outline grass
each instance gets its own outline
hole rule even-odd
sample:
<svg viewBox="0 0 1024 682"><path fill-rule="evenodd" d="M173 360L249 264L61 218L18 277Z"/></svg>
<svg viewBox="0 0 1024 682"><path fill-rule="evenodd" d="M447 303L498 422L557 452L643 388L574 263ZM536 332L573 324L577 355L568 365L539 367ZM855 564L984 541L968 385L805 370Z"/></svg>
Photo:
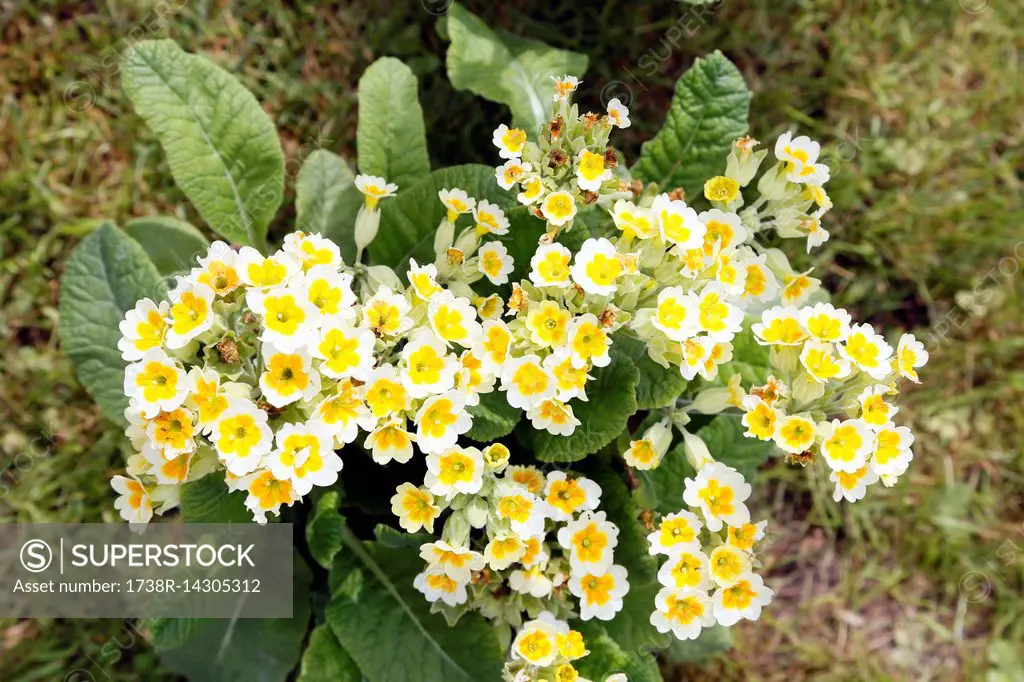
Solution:
<svg viewBox="0 0 1024 682"><path fill-rule="evenodd" d="M1024 422L1023 222L1024 96L1020 89L1024 20L1008 3L928 2L843 1L719 3L703 10L674 2L547 3L517 0L506 3L467 3L493 25L589 54L592 62L580 96L592 108L606 96L630 96L634 123L621 147L631 158L660 125L675 79L694 58L718 47L735 60L755 92L751 131L765 141L793 124L824 142L835 177L830 187L836 206L826 223L833 236L818 260L838 301L887 329L916 329L933 353L922 384L905 395L898 418L918 434L914 465L896 489L875 489L858 505L833 505L821 473L776 465L761 473L759 514L773 519L765 571L780 596L758 624L738 628L736 649L713 663L681 669L679 679L1020 680L1022 667L1024 556ZM162 154L120 94L113 55L140 31L169 36L230 68L252 89L275 121L288 154L315 138L337 153L354 154L357 78L372 60L387 53L406 59L418 73L435 166L471 161L491 162L490 129L507 115L499 107L451 90L443 70L444 49L429 3L348 2L337 8L278 0L188 3L155 32L154 2L75 3L47 1L24 6L0 3L0 351L5 359L0 394L1 521L113 521L107 478L124 462L121 436L100 419L59 350L56 282L68 251L94 220L172 212L198 223L197 216L171 182ZM78 668L116 680L161 680L156 658L117 621L0 621L0 661L4 679L22 682L63 677ZM283 235L294 216L284 210L272 229Z"/></svg>

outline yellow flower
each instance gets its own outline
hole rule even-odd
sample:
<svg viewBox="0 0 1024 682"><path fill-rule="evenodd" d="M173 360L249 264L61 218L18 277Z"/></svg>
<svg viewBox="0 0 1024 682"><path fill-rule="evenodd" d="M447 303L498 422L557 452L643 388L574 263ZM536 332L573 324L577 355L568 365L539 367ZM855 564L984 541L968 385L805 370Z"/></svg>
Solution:
<svg viewBox="0 0 1024 682"><path fill-rule="evenodd" d="M709 201L727 204L733 202L739 195L740 186L737 181L725 176L717 176L706 181L704 188L704 195Z"/></svg>

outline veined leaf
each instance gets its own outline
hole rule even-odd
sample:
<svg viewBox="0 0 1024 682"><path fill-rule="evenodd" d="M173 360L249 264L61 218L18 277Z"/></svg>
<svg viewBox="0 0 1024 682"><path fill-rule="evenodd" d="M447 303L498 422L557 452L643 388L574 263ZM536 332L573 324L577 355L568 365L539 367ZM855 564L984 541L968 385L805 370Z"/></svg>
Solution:
<svg viewBox="0 0 1024 682"><path fill-rule="evenodd" d="M110 223L103 223L97 230L88 236L76 247L67 260L61 282L60 313L61 346L74 365L79 379L99 406L105 417L122 426L127 426L124 411L128 404L123 385L125 363L117 346L120 336L119 325L127 311L133 309L138 299L147 298L158 300L166 296L166 286L140 244Z"/></svg>
<svg viewBox="0 0 1024 682"><path fill-rule="evenodd" d="M295 185L297 218L297 229L312 233L319 233L335 242L339 246L343 259L348 263L352 263L355 256L354 221L364 198L354 184L354 175L346 161L341 157L329 151L317 149L307 158L299 172Z"/></svg>
<svg viewBox="0 0 1024 682"><path fill-rule="evenodd" d="M745 430L738 415L718 415L696 433L704 440L712 457L721 462L738 470L748 482L752 481L759 466L767 460L769 456L778 451L773 443L743 436Z"/></svg>
<svg viewBox="0 0 1024 682"><path fill-rule="evenodd" d="M342 527L344 520L338 510L340 502L340 493L336 490L329 490L321 495L316 502L315 508L307 523L306 530L307 543L312 556L321 566L328 568L341 547L342 541Z"/></svg>
<svg viewBox="0 0 1024 682"><path fill-rule="evenodd" d="M666 191L677 186L684 188L687 198L702 196L704 181L723 172L727 155L733 142L746 133L751 95L739 71L726 57L717 51L706 58L700 59L677 81L674 97L664 125L655 137L643 145L640 157L632 170L633 176L647 182L653 182Z"/></svg>
<svg viewBox="0 0 1024 682"><path fill-rule="evenodd" d="M451 41L446 60L449 78L455 89L468 90L489 100L508 105L513 113L513 125L524 129L533 139L549 117L554 91L552 77L567 75L583 76L589 61L586 55L553 48L541 42L490 29L482 20L454 1L447 12L449 37Z"/></svg>
<svg viewBox="0 0 1024 682"><path fill-rule="evenodd" d="M213 230L230 240L263 249L268 225L282 201L284 181L284 156L273 124L251 93L232 75L203 57L187 53L170 40L140 41L126 52L121 67L124 89L135 110L156 134L165 152L175 181Z"/></svg>
<svg viewBox="0 0 1024 682"><path fill-rule="evenodd" d="M307 648L303 654L300 671L297 682L361 682L362 676L352 657L342 647L328 625L320 625L315 628L310 636Z"/></svg>
<svg viewBox="0 0 1024 682"><path fill-rule="evenodd" d="M206 254L210 243L199 230L189 223L170 216L154 216L134 219L125 224L124 231L141 245L160 274L165 277L189 272L197 264L198 258Z"/></svg>
<svg viewBox="0 0 1024 682"><path fill-rule="evenodd" d="M503 393L495 390L490 393L481 395L479 404L467 410L473 418L473 424L470 430L466 435L471 439L481 443L489 443L511 433L521 418L522 411L509 405Z"/></svg>
<svg viewBox="0 0 1024 682"><path fill-rule="evenodd" d="M688 383L682 376L677 367L663 367L649 357L645 343L625 333L618 333L613 338L613 347L628 355L639 371L639 379L636 386L636 400L639 409L654 409L666 407L674 403Z"/></svg>
<svg viewBox="0 0 1024 682"><path fill-rule="evenodd" d="M384 57L373 63L364 73L359 82L359 114L357 132L358 164L361 173L379 176L398 185L399 191L408 190L419 180L427 176L430 170L422 111L418 98L417 79L409 67L399 60L391 57Z"/></svg>
<svg viewBox="0 0 1024 682"><path fill-rule="evenodd" d="M187 523L252 523L252 516L244 504L246 496L243 491L229 492L222 472L215 472L185 484L182 488L181 499L181 514Z"/></svg>
<svg viewBox="0 0 1024 682"><path fill-rule="evenodd" d="M339 554L331 571L332 600L327 607L325 618L341 644L354 658L360 669L370 682L474 682L500 679L503 660L494 629L478 614L467 614L453 627L449 627L441 615L430 613L430 605L413 586L414 577L423 569L423 564L414 548L393 548L377 543L367 547L346 529L345 550ZM354 569L362 570L364 581L355 598L346 594L342 582Z"/></svg>

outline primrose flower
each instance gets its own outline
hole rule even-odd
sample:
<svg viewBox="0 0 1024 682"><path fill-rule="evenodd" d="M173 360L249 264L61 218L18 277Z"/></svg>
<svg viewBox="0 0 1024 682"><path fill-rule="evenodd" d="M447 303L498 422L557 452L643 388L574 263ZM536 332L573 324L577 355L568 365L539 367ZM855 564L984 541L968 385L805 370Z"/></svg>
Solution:
<svg viewBox="0 0 1024 682"><path fill-rule="evenodd" d="M670 555L689 545L698 542L699 535L703 526L699 518L691 512L684 510L664 516L656 530L647 536L650 554L665 554Z"/></svg>
<svg viewBox="0 0 1024 682"><path fill-rule="evenodd" d="M560 77L552 77L555 82L555 90L554 101L566 100L575 92L581 82L577 77L569 75L565 75Z"/></svg>
<svg viewBox="0 0 1024 682"><path fill-rule="evenodd" d="M843 499L852 503L864 498L868 486L878 481L879 477L873 467L865 465L855 470L848 472L837 470L830 472L829 481L836 483L833 495L834 502L838 502Z"/></svg>
<svg viewBox="0 0 1024 682"><path fill-rule="evenodd" d="M913 457L911 447L914 441L914 436L909 428L901 426L897 427L890 424L878 429L876 433L876 446L870 462L871 469L880 476L896 477L905 473Z"/></svg>
<svg viewBox="0 0 1024 682"><path fill-rule="evenodd" d="M187 376L179 364L158 347L146 351L138 362L130 364L126 367L123 389L126 396L133 400L144 418L150 419L160 412L174 410L183 404L188 393Z"/></svg>
<svg viewBox="0 0 1024 682"><path fill-rule="evenodd" d="M538 497L517 485L500 490L498 494L496 512L498 518L508 521L511 526L512 532L525 541L532 537L543 534L545 521L548 515L547 505Z"/></svg>
<svg viewBox="0 0 1024 682"><path fill-rule="evenodd" d="M308 300L322 316L331 316L349 312L357 299L351 289L352 275L345 273L340 273L330 266L314 266L303 274L301 288L306 290Z"/></svg>
<svg viewBox="0 0 1024 682"><path fill-rule="evenodd" d="M519 158L514 158L507 161L503 164L495 169L495 176L497 183L502 189L509 190L513 189L517 184L526 179L532 170L532 166L528 163L522 162ZM504 232L500 232L496 234L504 234Z"/></svg>
<svg viewBox="0 0 1024 682"><path fill-rule="evenodd" d="M523 409L529 409L554 396L557 390L557 382L543 366L540 358L532 353L508 361L502 371L500 389L506 393L506 399L511 406Z"/></svg>
<svg viewBox="0 0 1024 682"><path fill-rule="evenodd" d="M302 269L301 261L295 254L284 251L280 251L269 256L264 256L258 251L252 247L244 246L239 251L237 256L239 275L243 284L250 288L246 293L247 304L252 308L252 302L256 296L273 288L284 285Z"/></svg>
<svg viewBox="0 0 1024 682"><path fill-rule="evenodd" d="M502 320L488 320L483 323L481 329L481 336L473 348L474 354L489 371L496 373L501 369L509 358L509 353L511 346L512 336L507 325Z"/></svg>
<svg viewBox="0 0 1024 682"><path fill-rule="evenodd" d="M531 174L521 177L519 181L522 191L517 194L517 200L522 204L528 206L532 205L540 199L544 190L544 186L541 178L537 175ZM505 177L498 181L500 185ZM502 173L504 176L504 168L502 167Z"/></svg>
<svg viewBox="0 0 1024 682"><path fill-rule="evenodd" d="M264 456L268 454L272 448L274 435L268 423L268 414L248 400L240 399L233 401L213 426L211 439L220 460L233 476L245 476L261 467Z"/></svg>
<svg viewBox="0 0 1024 682"><path fill-rule="evenodd" d="M606 238L591 239L586 240L577 254L571 269L572 278L586 293L603 296L609 296L615 293L616 281L623 273L623 267L613 244Z"/></svg>
<svg viewBox="0 0 1024 682"><path fill-rule="evenodd" d="M492 284L501 285L509 282L509 275L514 271L514 263L505 246L499 242L489 242L479 249L479 271L484 274Z"/></svg>
<svg viewBox="0 0 1024 682"><path fill-rule="evenodd" d="M835 471L852 473L866 465L868 458L876 447L875 436L864 421L857 419L842 421L835 419L828 423L823 423L821 429L821 453L829 467Z"/></svg>
<svg viewBox="0 0 1024 682"><path fill-rule="evenodd" d="M824 343L840 342L846 339L850 331L851 317L847 311L835 308L830 304L821 302L809 307L801 308L798 312L800 324L807 332L811 338Z"/></svg>
<svg viewBox="0 0 1024 682"><path fill-rule="evenodd" d="M196 446L195 438L197 434L196 423L196 414L180 406L174 410L159 413L147 423L146 428L147 443L143 448L144 452L148 449L152 449L163 458L172 459L181 454L189 453L195 450Z"/></svg>
<svg viewBox="0 0 1024 682"><path fill-rule="evenodd" d="M577 156L577 164L576 173L578 186L582 190L596 192L600 190L601 185L612 177L612 170L606 167L604 154L593 153L583 148Z"/></svg>
<svg viewBox="0 0 1024 682"><path fill-rule="evenodd" d="M765 586L761 577L753 573L747 573L731 585L717 590L713 596L713 606L715 617L718 623L729 628L741 619L755 620L759 618L762 607L768 605L774 596L774 592Z"/></svg>
<svg viewBox="0 0 1024 682"><path fill-rule="evenodd" d="M586 383L591 377L588 373L590 368L588 363L578 366L571 349L566 347L556 351L544 359L543 366L555 379L557 384L557 400L563 403L573 399L578 399L584 402L588 400L585 389Z"/></svg>
<svg viewBox="0 0 1024 682"><path fill-rule="evenodd" d="M342 462L333 449L334 435L323 425L312 422L307 424L285 424L275 435L277 447L268 457L266 464L276 479L291 482L296 493L301 496L308 494L314 486L326 487L335 483L342 468Z"/></svg>
<svg viewBox="0 0 1024 682"><path fill-rule="evenodd" d="M471 212L475 206L476 201L463 190L458 188L446 189L440 189L438 195L440 200L447 210L447 220L450 222L455 222L459 215L465 214Z"/></svg>
<svg viewBox="0 0 1024 682"><path fill-rule="evenodd" d="M604 511L584 511L577 519L561 527L557 534L558 543L565 549L569 551L570 565L574 573L584 571L594 573L601 573L611 568L614 548L617 544L619 530L614 524L606 520Z"/></svg>
<svg viewBox="0 0 1024 682"><path fill-rule="evenodd" d="M747 239L747 232L741 221L740 217L735 213L722 211L718 209L701 212L698 217L705 226L706 230L703 247L706 256L712 256L716 250L725 251L744 243Z"/></svg>
<svg viewBox="0 0 1024 682"><path fill-rule="evenodd" d="M412 585L430 602L440 601L452 607L465 603L468 597L467 588L467 583L453 579L442 568L428 568L427 570L417 575Z"/></svg>
<svg viewBox="0 0 1024 682"><path fill-rule="evenodd" d="M383 178L378 176L362 175L357 175L354 182L358 190L364 195L366 208L371 211L375 210L381 200L387 198L395 196L398 186L393 183L389 183Z"/></svg>
<svg viewBox="0 0 1024 682"><path fill-rule="evenodd" d="M399 520L399 525L409 533L415 533L423 529L433 533L433 524L441 510L435 503L433 495L424 488L419 488L409 483L402 483L396 490L396 494L391 498L392 512Z"/></svg>
<svg viewBox="0 0 1024 682"><path fill-rule="evenodd" d="M296 285L273 290L262 296L255 298L253 302L253 311L262 316L264 328L259 340L266 344L272 344L283 351L292 352L304 347L313 340L319 320L319 311L308 299L308 293L305 287Z"/></svg>
<svg viewBox="0 0 1024 682"><path fill-rule="evenodd" d="M357 386L351 379L342 379L336 383L333 389L326 392L325 397L318 403L313 412L313 418L324 424L335 437L336 443L340 446L353 442L357 437L360 425L372 427L369 410L364 401L364 392L361 384Z"/></svg>
<svg viewBox="0 0 1024 682"><path fill-rule="evenodd" d="M322 375L333 379L354 378L360 381L365 381L373 367L374 361L373 351L375 340L373 333L368 329L356 326L353 319L347 316L338 316L333 319L325 319L315 341L310 346L312 357L320 360L319 370Z"/></svg>
<svg viewBox="0 0 1024 682"><path fill-rule="evenodd" d="M570 268L571 252L562 244L554 243L545 245L539 245L531 259L531 270L529 276L531 282L538 287L553 287L561 289L570 286Z"/></svg>
<svg viewBox="0 0 1024 682"><path fill-rule="evenodd" d="M497 532L491 538L484 550L484 555L489 567L494 570L504 570L522 558L526 551L526 546L519 536L511 532Z"/></svg>
<svg viewBox="0 0 1024 682"><path fill-rule="evenodd" d="M115 502L114 506L124 520L130 523L141 524L148 524L153 515L152 501L150 493L141 482L136 479L123 476L116 475L111 478L111 486L118 494L118 498Z"/></svg>
<svg viewBox="0 0 1024 682"><path fill-rule="evenodd" d="M413 290L418 298L424 301L428 301L432 299L434 295L440 293L443 289L436 281L438 273L436 266L431 264L421 266L414 260L410 258L410 266L407 275L408 279Z"/></svg>
<svg viewBox="0 0 1024 682"><path fill-rule="evenodd" d="M785 452L796 455L808 451L814 443L817 435L817 428L814 422L805 415L786 415L778 420L773 438L777 446Z"/></svg>
<svg viewBox="0 0 1024 682"><path fill-rule="evenodd" d="M455 343L465 347L471 347L476 339L480 336L481 328L476 319L477 315L476 310L468 299L456 296L449 291L445 291L432 298L428 308L428 317L430 325L437 336L448 345Z"/></svg>
<svg viewBox="0 0 1024 682"><path fill-rule="evenodd" d="M259 379L259 386L266 401L275 407L281 408L300 400L310 400L321 391L320 373L313 369L311 356L304 350L293 352L287 352L277 347L272 343L267 342L263 346L262 351L265 368Z"/></svg>
<svg viewBox="0 0 1024 682"><path fill-rule="evenodd" d="M503 124L495 129L492 138L494 145L498 148L500 157L507 159L516 159L520 157L527 141L527 135L524 130L516 128L510 129L507 125Z"/></svg>
<svg viewBox="0 0 1024 682"><path fill-rule="evenodd" d="M628 465L639 470L650 470L658 467L671 445L672 437L672 429L667 419L659 422L647 429L642 438L632 441L623 456Z"/></svg>
<svg viewBox="0 0 1024 682"><path fill-rule="evenodd" d="M750 523L737 527L728 527L727 544L738 549L748 551L752 550L756 542L764 538L767 522L763 521L755 524Z"/></svg>
<svg viewBox="0 0 1024 682"><path fill-rule="evenodd" d="M547 399L526 410L526 414L534 429L547 431L553 435L570 436L581 423L576 417L571 406L559 400L553 399Z"/></svg>
<svg viewBox="0 0 1024 682"><path fill-rule="evenodd" d="M896 368L899 375L919 384L918 374L916 370L927 363L929 356L922 343L916 339L913 334L902 334L898 344L896 354Z"/></svg>
<svg viewBox="0 0 1024 682"><path fill-rule="evenodd" d="M550 596L554 588L554 582L543 571L538 565L526 570L516 570L511 573L508 580L509 586L513 591L522 594L528 594L536 598L542 599Z"/></svg>
<svg viewBox="0 0 1024 682"><path fill-rule="evenodd" d="M719 587L726 587L733 584L752 568L749 556L746 552L728 544L717 546L711 553L708 562L710 577ZM750 524L743 524L744 527Z"/></svg>
<svg viewBox="0 0 1024 682"><path fill-rule="evenodd" d="M238 268L239 263L238 254L226 243L219 241L214 241L206 255L198 259L199 268L192 268L190 279L208 287L219 297L227 296L240 286L241 280Z"/></svg>
<svg viewBox="0 0 1024 682"><path fill-rule="evenodd" d="M438 569L457 582L468 583L471 577L472 572L482 570L485 565L485 558L479 553L464 547L452 545L444 541L439 541L422 544L420 550L420 556L428 565L432 569Z"/></svg>
<svg viewBox="0 0 1024 682"><path fill-rule="evenodd" d="M478 449L471 447L466 448L454 447L441 454L433 453L427 455L426 462L428 471L425 480L426 487L432 494L450 499L456 494L476 494L483 485L484 464L482 454Z"/></svg>
<svg viewBox="0 0 1024 682"><path fill-rule="evenodd" d="M702 248L707 229L694 210L680 200L674 200L665 194L656 196L651 208L659 224L662 239L684 251L693 249Z"/></svg>
<svg viewBox="0 0 1024 682"><path fill-rule="evenodd" d="M885 401L884 397L894 392L888 385L877 384L865 388L859 395L857 399L861 411L860 419L874 429L887 425L898 410L897 407Z"/></svg>
<svg viewBox="0 0 1024 682"><path fill-rule="evenodd" d="M777 425L780 415L779 411L771 406L762 399L756 396L746 396L743 401L744 413L740 423L748 429L743 435L765 441L771 441L775 434Z"/></svg>
<svg viewBox="0 0 1024 682"><path fill-rule="evenodd" d="M852 370L851 365L848 361L836 357L833 344L811 340L805 343L799 357L800 362L810 377L818 383L826 383L830 381L843 379L850 375Z"/></svg>
<svg viewBox="0 0 1024 682"><path fill-rule="evenodd" d="M796 308L784 306L777 306L764 311L760 322L755 323L750 327L757 341L763 345L776 345L791 346L800 345L809 335L802 325L800 319L800 314Z"/></svg>
<svg viewBox="0 0 1024 682"><path fill-rule="evenodd" d="M440 453L454 446L459 436L469 430L472 425L472 417L465 411L466 399L461 392L451 390L444 393L427 398L414 418L417 425L416 439L421 450L426 453Z"/></svg>
<svg viewBox="0 0 1024 682"><path fill-rule="evenodd" d="M294 257L299 263L303 271L307 270L318 265L326 265L337 269L342 263L339 247L332 241L319 234L312 234L301 232L294 232L287 235L283 242L282 255Z"/></svg>
<svg viewBox="0 0 1024 682"><path fill-rule="evenodd" d="M627 128L630 126L629 111L627 107L622 104L618 98L613 98L608 102L607 109L607 117L612 125L619 128Z"/></svg>
<svg viewBox="0 0 1024 682"><path fill-rule="evenodd" d="M694 590L683 590L667 587L660 590L655 598L655 611L651 614L650 622L661 633L671 632L678 640L690 640L698 638L702 629L714 625L715 618L711 600L705 592Z"/></svg>
<svg viewBox="0 0 1024 682"><path fill-rule="evenodd" d="M362 310L364 323L379 337L394 337L403 334L413 326L413 321L408 315L411 309L409 302L402 294L393 292L390 288L382 285L364 304Z"/></svg>
<svg viewBox="0 0 1024 682"><path fill-rule="evenodd" d="M191 341L212 328L214 319L212 307L215 294L211 288L202 284L192 283L184 279L179 279L178 285L170 295L170 308L169 313L170 325L166 332L165 341L167 348L174 350L182 348Z"/></svg>
<svg viewBox="0 0 1024 682"><path fill-rule="evenodd" d="M683 501L691 507L700 509L704 517L707 528L713 532L719 531L724 523L735 527L749 522L749 513L744 503L752 490L739 471L717 462L706 465L697 473L696 479L685 479Z"/></svg>
<svg viewBox="0 0 1024 682"><path fill-rule="evenodd" d="M446 345L429 330L419 330L402 349L403 368L401 372L402 383L411 398L420 399L448 391L455 386L456 375L460 368L458 359L449 353Z"/></svg>
<svg viewBox="0 0 1024 682"><path fill-rule="evenodd" d="M367 379L365 386L365 401L372 415L377 418L381 418L402 413L409 408L410 396L398 371L393 365L385 364L373 369Z"/></svg>
<svg viewBox="0 0 1024 682"><path fill-rule="evenodd" d="M544 498L548 506L548 511L550 518L557 522L569 521L575 515L583 511L592 511L598 507L601 495L601 489L595 482L585 477L569 478L564 471L554 471L548 474L544 489Z"/></svg>
<svg viewBox="0 0 1024 682"><path fill-rule="evenodd" d="M607 570L596 573L583 572L572 575L568 583L569 591L580 599L580 618L586 621L594 618L605 621L612 620L623 607L623 598L629 591L626 569L619 565L612 565Z"/></svg>
<svg viewBox="0 0 1024 682"><path fill-rule="evenodd" d="M552 664L557 657L559 652L557 643L560 630L553 616L546 611L542 616L547 615L548 619L538 619L525 623L519 630L511 645L512 657L538 667L545 667Z"/></svg>
<svg viewBox="0 0 1024 682"><path fill-rule="evenodd" d="M805 136L793 137L791 132L786 132L778 138L775 147L775 156L785 163L787 180L794 183L820 186L829 180L829 170L827 165L817 163L821 145Z"/></svg>
<svg viewBox="0 0 1024 682"><path fill-rule="evenodd" d="M706 332L713 341L729 341L742 329L743 311L727 302L727 293L719 283L711 282L706 285L697 296L696 302L698 311L697 322L701 331Z"/></svg>
<svg viewBox="0 0 1024 682"><path fill-rule="evenodd" d="M374 427L364 442L364 448L370 450L371 458L378 464L384 465L393 461L403 464L408 462L414 454L412 444L416 437L406 430L406 421L402 418L395 418L391 417L383 420Z"/></svg>
<svg viewBox="0 0 1024 682"><path fill-rule="evenodd" d="M542 202L541 207L541 212L544 218L553 226L560 227L573 220L577 212L576 204L572 195L565 191L556 191L547 195Z"/></svg>
<svg viewBox="0 0 1024 682"><path fill-rule="evenodd" d="M170 305L165 300L157 304L145 298L138 301L133 309L126 312L124 320L118 325L122 336L118 342L118 347L124 360L130 362L140 361L145 352L154 348L161 348L169 326L168 317Z"/></svg>
<svg viewBox="0 0 1024 682"><path fill-rule="evenodd" d="M701 549L697 542L675 544L667 560L660 568L657 576L659 583L666 587L677 589L700 590L707 589L711 584L711 571L708 557Z"/></svg>
<svg viewBox="0 0 1024 682"><path fill-rule="evenodd" d="M793 306L801 304L804 301L813 293L819 289L821 283L819 279L809 277L808 272L790 275L783 277L784 285L781 296L782 303L788 306Z"/></svg>
<svg viewBox="0 0 1024 682"><path fill-rule="evenodd" d="M632 202L620 199L616 201L613 207L612 216L615 225L623 234L624 238L629 239L633 237L641 239L650 239L659 234L659 227L654 215L649 209L639 208Z"/></svg>

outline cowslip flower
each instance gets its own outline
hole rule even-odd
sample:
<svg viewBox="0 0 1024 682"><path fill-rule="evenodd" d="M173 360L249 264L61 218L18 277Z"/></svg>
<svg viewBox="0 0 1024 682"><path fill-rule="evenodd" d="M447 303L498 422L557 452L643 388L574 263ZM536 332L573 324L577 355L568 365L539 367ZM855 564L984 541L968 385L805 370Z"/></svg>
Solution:
<svg viewBox="0 0 1024 682"><path fill-rule="evenodd" d="M618 528L607 519L604 511L583 511L576 520L568 523L559 529L557 539L560 545L569 552L570 566L574 572L586 571L593 573L600 573L610 568L613 561L613 551L618 541Z"/></svg>
<svg viewBox="0 0 1024 682"><path fill-rule="evenodd" d="M191 341L212 328L215 317L212 308L215 293L211 288L205 285L191 282L186 279L179 279L178 285L170 295L170 307L169 311L170 325L166 333L165 342L167 348L174 350L182 348Z"/></svg>
<svg viewBox="0 0 1024 682"><path fill-rule="evenodd" d="M126 312L125 317L119 324L121 336L118 342L118 347L124 360L128 362L139 361L147 350L162 347L169 325L168 321L169 305L165 300L158 304L149 299L144 298L137 301L133 309Z"/></svg>
<svg viewBox="0 0 1024 682"><path fill-rule="evenodd" d="M221 461L232 475L244 476L260 468L265 455L269 453L273 445L273 433L268 423L268 415L249 400L240 399L232 401L228 408L214 425L211 436L211 440Z"/></svg>
<svg viewBox="0 0 1024 682"><path fill-rule="evenodd" d="M762 608L771 602L774 592L765 586L761 577L753 573L747 573L731 585L717 590L713 596L714 612L717 622L724 626L729 627L742 619L755 620L759 618Z"/></svg>
<svg viewBox="0 0 1024 682"><path fill-rule="evenodd" d="M655 598L655 611L651 614L650 623L661 633L671 632L678 640L689 640L696 639L704 628L714 625L715 619L711 599L704 592L692 590L681 590L667 587L660 590Z"/></svg>
<svg viewBox="0 0 1024 682"><path fill-rule="evenodd" d="M842 421L835 419L821 425L820 434L822 438L821 453L829 467L835 471L851 473L865 466L876 445L875 437L866 423L858 419Z"/></svg>
<svg viewBox="0 0 1024 682"><path fill-rule="evenodd" d="M549 508L548 512L550 517L557 522L568 521L575 515L583 511L589 511L597 509L601 495L601 489L594 481L582 476L571 478L563 471L554 471L548 474L544 489L544 498Z"/></svg>
<svg viewBox="0 0 1024 682"><path fill-rule="evenodd" d="M118 497L114 504L115 509L119 512L122 518L129 523L146 524L150 521L153 515L153 511L151 494L141 482L136 479L123 476L116 475L111 478L111 487L118 493Z"/></svg>
<svg viewBox="0 0 1024 682"><path fill-rule="evenodd" d="M597 192L605 181L610 180L612 176L611 169L606 168L604 154L591 152L583 148L578 154L576 161L576 171L577 185L581 190Z"/></svg>
<svg viewBox="0 0 1024 682"><path fill-rule="evenodd" d="M379 203L383 199L395 196L399 187L394 183L388 183L386 179L378 176L362 175L357 175L354 181L355 186L364 195L366 207L371 211L376 210Z"/></svg>
<svg viewBox="0 0 1024 682"><path fill-rule="evenodd" d="M492 137L493 144L498 148L500 157L507 159L515 159L521 157L522 153L527 141L527 135L524 130L516 128L509 128L506 124L501 124L494 131Z"/></svg>
<svg viewBox="0 0 1024 682"><path fill-rule="evenodd" d="M577 212L576 204L572 195L565 191L558 191L548 194L541 203L541 212L544 218L553 226L560 227L573 220Z"/></svg>
<svg viewBox="0 0 1024 682"><path fill-rule="evenodd" d="M647 536L650 554L673 554L681 547L688 546L696 541L703 526L698 516L691 512L683 510L663 517L657 529Z"/></svg>
<svg viewBox="0 0 1024 682"><path fill-rule="evenodd" d="M276 479L291 481L296 493L301 496L308 494L314 486L325 487L335 483L342 468L342 460L333 450L334 435L323 425L316 422L311 422L304 424L284 424L275 435L277 448L268 455L266 464Z"/></svg>
<svg viewBox="0 0 1024 682"><path fill-rule="evenodd" d="M581 621L595 619L606 621L611 620L623 608L623 598L629 591L626 569L619 565L611 565L607 570L595 573L589 572L578 573L571 576L568 585L570 592L579 598Z"/></svg>
<svg viewBox="0 0 1024 682"><path fill-rule="evenodd" d="M513 258L509 254L507 248L501 242L489 242L479 249L478 270L484 274L492 284L501 285L509 282L509 276L514 270Z"/></svg>
<svg viewBox="0 0 1024 682"><path fill-rule="evenodd" d="M300 400L310 400L321 390L320 374L312 366L312 358L303 348L293 352L286 351L269 342L263 345L262 350L264 369L259 378L259 386L266 401L275 407L281 408Z"/></svg>
<svg viewBox="0 0 1024 682"><path fill-rule="evenodd" d="M744 503L751 493L751 488L738 471L721 463L715 462L706 465L700 469L695 479L690 478L686 479L683 497L684 502L691 507L701 509L707 528L713 532L719 531L724 523L733 526L743 525L749 522L749 512Z"/></svg>
<svg viewBox="0 0 1024 682"><path fill-rule="evenodd" d="M615 246L606 238L592 238L586 240L577 254L571 269L572 278L586 293L603 296L609 296L615 293L616 281L623 273L623 266L618 257Z"/></svg>
<svg viewBox="0 0 1024 682"><path fill-rule="evenodd" d="M151 348L144 353L138 362L126 366L123 388L125 395L134 401L142 416L148 419L152 418L161 411L171 411L182 405L188 393L187 375L177 361L171 359L161 348Z"/></svg>
<svg viewBox="0 0 1024 682"><path fill-rule="evenodd" d="M426 399L415 416L417 444L424 453L433 454L440 453L454 446L459 436L469 430L472 425L472 417L465 411L466 399L460 392L452 390L439 395L432 396Z"/></svg>
<svg viewBox="0 0 1024 682"><path fill-rule="evenodd" d="M403 483L397 487L395 495L391 498L392 512L399 520L399 525L409 533L415 533L423 529L429 532L433 532L433 524L441 510L435 503L434 496L426 489L417 487L409 483Z"/></svg>
<svg viewBox="0 0 1024 682"><path fill-rule="evenodd" d="M666 587L677 589L704 590L711 585L711 575L708 557L701 549L697 542L690 542L674 545L668 559L662 564L657 575L659 583Z"/></svg>
<svg viewBox="0 0 1024 682"><path fill-rule="evenodd" d="M459 582L469 582L472 572L482 570L486 563L483 555L468 548L450 544L442 540L423 544L420 548L420 556L432 568L440 569L451 578Z"/></svg>
<svg viewBox="0 0 1024 682"><path fill-rule="evenodd" d="M454 447L441 454L433 453L426 456L427 473L425 479L425 485L432 494L446 498L450 498L459 493L466 494L478 493L483 484L484 464L482 454L477 448L470 447L464 448Z"/></svg>
<svg viewBox="0 0 1024 682"><path fill-rule="evenodd" d="M241 477L238 483L238 488L248 491L245 505L253 514L255 521L261 525L267 523L267 514L279 515L281 506L291 506L299 497L290 481L278 479L269 471L259 471Z"/></svg>
<svg viewBox="0 0 1024 682"><path fill-rule="evenodd" d="M507 401L511 406L526 410L554 396L557 390L557 382L543 366L539 357L533 354L528 354L521 357L512 359L507 362L501 373L501 390L505 392Z"/></svg>
<svg viewBox="0 0 1024 682"><path fill-rule="evenodd" d="M621 129L630 127L629 111L627 107L621 103L618 98L612 98L607 105L607 116L609 121L612 125Z"/></svg>
<svg viewBox="0 0 1024 682"><path fill-rule="evenodd" d="M417 575L413 582L413 586L424 595L428 602L440 601L452 607L465 603L468 597L466 582L454 580L443 570L439 568L428 568L427 570Z"/></svg>

